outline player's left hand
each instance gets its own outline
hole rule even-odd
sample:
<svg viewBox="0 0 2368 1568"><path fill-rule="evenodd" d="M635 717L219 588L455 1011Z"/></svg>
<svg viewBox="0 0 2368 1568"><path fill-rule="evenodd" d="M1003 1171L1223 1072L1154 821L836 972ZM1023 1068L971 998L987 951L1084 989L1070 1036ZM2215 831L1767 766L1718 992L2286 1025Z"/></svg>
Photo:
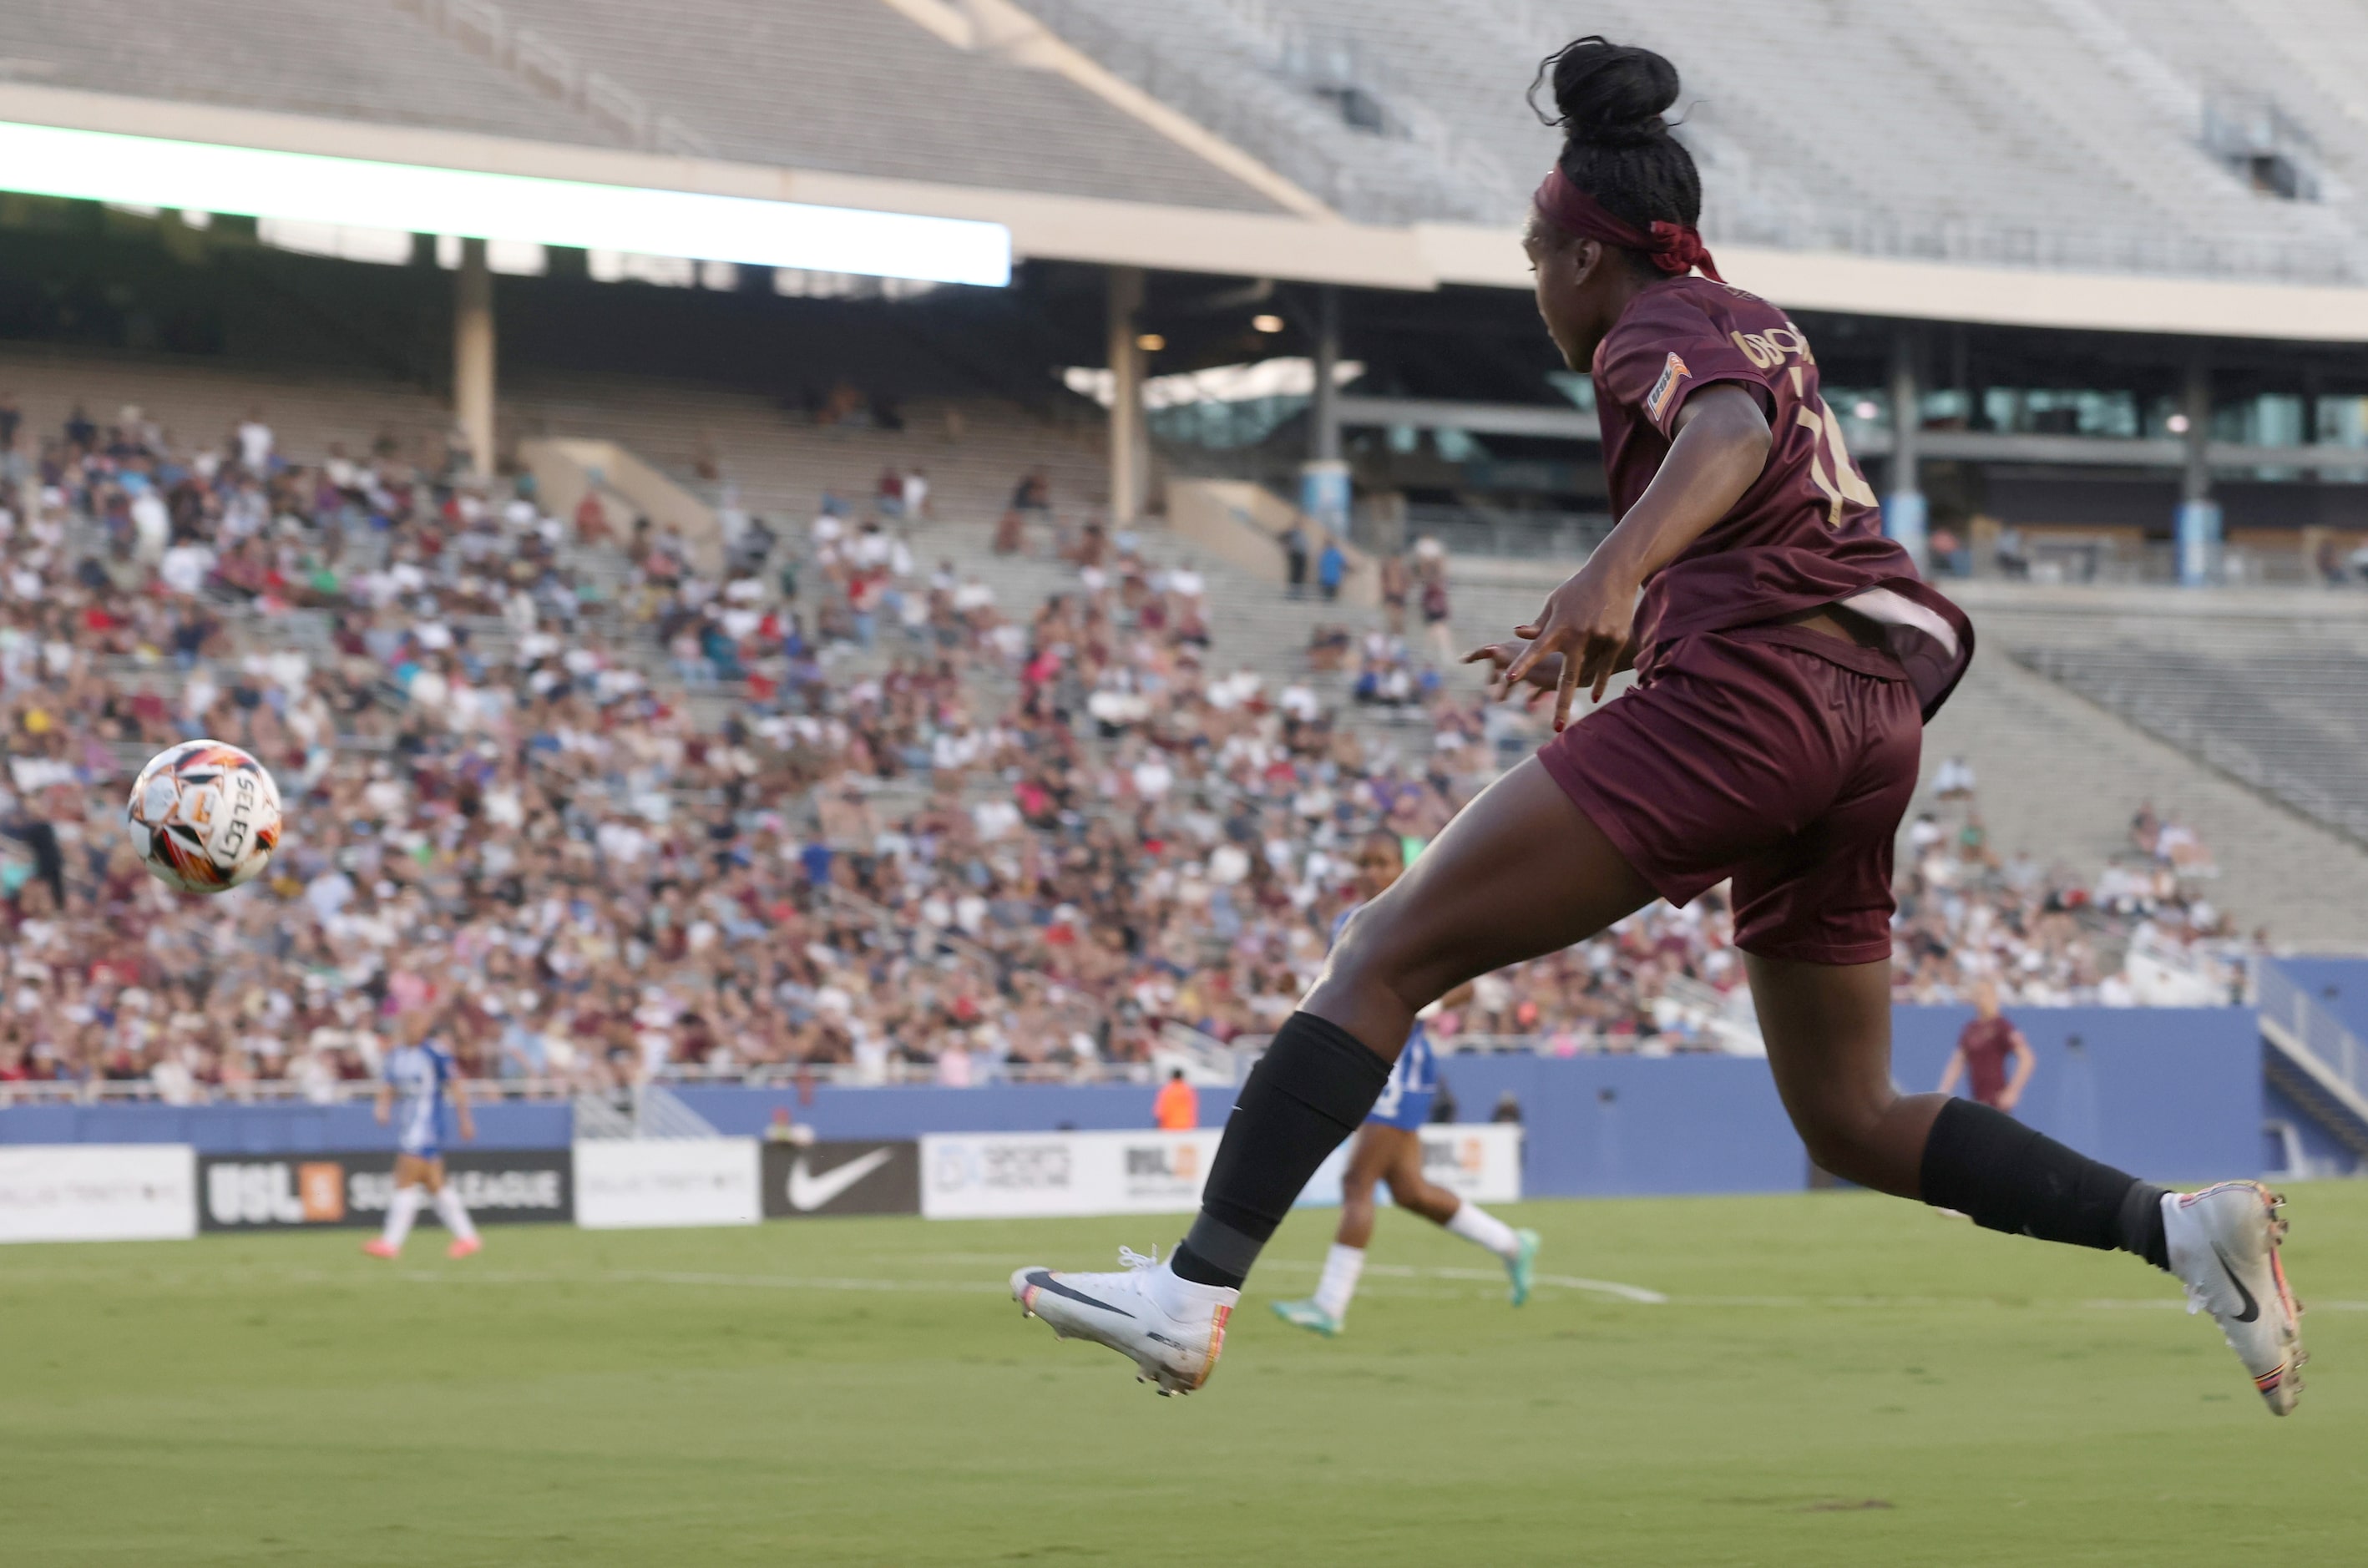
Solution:
<svg viewBox="0 0 2368 1568"><path fill-rule="evenodd" d="M1557 733L1568 726L1572 700L1581 685L1590 688L1590 701L1600 702L1610 680L1632 657L1631 640L1638 584L1615 577L1604 558L1611 552L1599 550L1597 556L1552 593L1536 621L1514 628L1517 635L1528 640L1528 647L1503 671L1507 685L1525 680L1549 657L1559 658L1561 667L1555 684L1554 728Z"/></svg>
<svg viewBox="0 0 2368 1568"><path fill-rule="evenodd" d="M1466 653L1461 661L1464 665L1486 662L1490 667L1486 673L1488 695L1492 700L1503 700L1512 696L1516 683L1506 678L1505 671L1525 653L1529 645L1525 640L1510 640L1484 645ZM1525 705L1532 706L1546 693L1554 690L1559 685L1564 661L1560 653L1532 663L1524 682L1531 688L1524 698Z"/></svg>
<svg viewBox="0 0 2368 1568"><path fill-rule="evenodd" d="M475 1132L472 1117L463 1115L457 1119L457 1125L460 1137L462 1141L474 1142Z"/></svg>

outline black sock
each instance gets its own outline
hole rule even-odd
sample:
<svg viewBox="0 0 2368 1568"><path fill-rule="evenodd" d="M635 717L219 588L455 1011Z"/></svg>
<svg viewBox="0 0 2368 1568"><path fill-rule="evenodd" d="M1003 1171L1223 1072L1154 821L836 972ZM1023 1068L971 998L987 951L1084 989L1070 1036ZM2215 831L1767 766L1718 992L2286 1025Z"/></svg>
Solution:
<svg viewBox="0 0 2368 1568"><path fill-rule="evenodd" d="M2067 1148L1993 1108L1961 1098L1949 1101L1933 1124L1920 1165L1921 1196L1926 1203L1964 1212L1984 1228L2093 1248L2126 1250L2167 1270L2169 1264L2160 1202L2165 1191Z"/></svg>
<svg viewBox="0 0 2368 1568"><path fill-rule="evenodd" d="M1172 1257L1176 1274L1195 1282L1237 1288L1318 1165L1361 1124L1388 1079L1392 1065L1338 1026L1303 1010L1287 1018L1245 1085L1212 1164L1199 1216Z"/></svg>

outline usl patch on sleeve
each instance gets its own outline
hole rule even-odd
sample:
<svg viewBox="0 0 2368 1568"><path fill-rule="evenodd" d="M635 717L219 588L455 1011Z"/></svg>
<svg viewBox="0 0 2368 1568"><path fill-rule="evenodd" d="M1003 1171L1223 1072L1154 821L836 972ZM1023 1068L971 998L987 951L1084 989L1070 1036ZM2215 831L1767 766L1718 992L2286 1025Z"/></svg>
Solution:
<svg viewBox="0 0 2368 1568"><path fill-rule="evenodd" d="M1648 416L1657 423L1663 419L1681 381L1690 377L1691 371L1679 355L1673 351L1668 354L1665 365L1646 401Z"/></svg>

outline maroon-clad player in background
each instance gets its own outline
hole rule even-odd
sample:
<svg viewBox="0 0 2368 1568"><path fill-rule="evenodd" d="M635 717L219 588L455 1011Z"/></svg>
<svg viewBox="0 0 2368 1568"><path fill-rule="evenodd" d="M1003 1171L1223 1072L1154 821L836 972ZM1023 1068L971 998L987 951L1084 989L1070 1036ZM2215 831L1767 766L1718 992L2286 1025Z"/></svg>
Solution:
<svg viewBox="0 0 2368 1568"><path fill-rule="evenodd" d="M1962 1076L1969 1098L2007 1114L2014 1112L2037 1064L2035 1053L2018 1028L2001 1014L1997 983L1985 978L1975 988L1975 1017L1965 1025L1935 1092L1945 1096L1954 1092Z"/></svg>
<svg viewBox="0 0 2368 1568"><path fill-rule="evenodd" d="M1777 306L1721 280L1698 232L1701 181L1663 115L1679 97L1677 70L1658 54L1588 37L1546 62L1565 146L1536 194L1524 241L1541 317L1568 367L1592 370L1615 529L1513 641L1478 650L1506 690L1525 683L1554 692L1555 737L1474 799L1388 891L1361 907L1242 1089L1204 1187L1200 1214L1170 1258L1112 1273L1014 1272L1013 1295L1059 1333L1118 1348L1166 1393L1200 1388L1213 1369L1243 1280L1310 1176L1368 1116L1420 1008L1480 974L1586 940L1657 897L1680 904L1731 879L1736 927L1776 1087L1816 1165L1860 1186L1957 1210L2007 1233L2134 1253L2174 1272L2223 1327L2274 1412L2293 1407L2301 1340L2275 1250L2283 1227L2272 1197L2250 1182L2174 1195L2076 1153L1987 1106L1941 1095L1900 1096L1891 1080L1891 846L1917 781L1922 724L1943 702L1973 655L1972 626L1891 540L1822 393L1807 336ZM1571 723L1573 699L1634 663L1636 687Z"/></svg>

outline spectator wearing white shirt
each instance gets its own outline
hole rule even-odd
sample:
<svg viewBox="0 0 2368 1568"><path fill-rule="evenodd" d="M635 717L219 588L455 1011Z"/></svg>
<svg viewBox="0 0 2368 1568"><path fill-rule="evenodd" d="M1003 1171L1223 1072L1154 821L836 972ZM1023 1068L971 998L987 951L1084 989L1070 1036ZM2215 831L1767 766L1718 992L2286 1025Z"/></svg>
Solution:
<svg viewBox="0 0 2368 1568"><path fill-rule="evenodd" d="M216 562L215 551L202 544L190 540L164 550L157 567L159 579L170 592L184 597L193 597L199 593Z"/></svg>
<svg viewBox="0 0 2368 1568"><path fill-rule="evenodd" d="M1932 782L1932 795L1942 801L1968 799L1975 793L1976 786L1975 771L1969 762L1961 755L1949 756L1937 767Z"/></svg>
<svg viewBox="0 0 2368 1568"><path fill-rule="evenodd" d="M251 408L245 419L236 426L235 435L242 464L250 473L261 476L268 474L275 444L273 429L263 419L260 408Z"/></svg>

